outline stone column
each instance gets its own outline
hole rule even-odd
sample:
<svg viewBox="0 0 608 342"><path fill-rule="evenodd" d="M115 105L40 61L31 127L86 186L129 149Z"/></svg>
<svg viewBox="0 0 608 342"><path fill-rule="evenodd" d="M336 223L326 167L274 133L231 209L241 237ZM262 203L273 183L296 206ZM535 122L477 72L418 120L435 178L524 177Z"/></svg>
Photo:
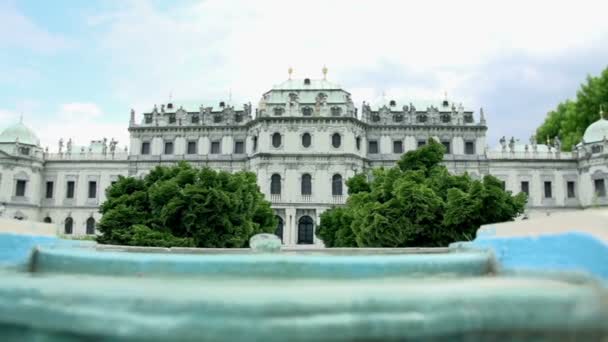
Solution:
<svg viewBox="0 0 608 342"><path fill-rule="evenodd" d="M295 207L289 207L285 209L285 218L284 233L285 235L284 240L287 245L297 245L297 228L296 215L296 211Z"/></svg>

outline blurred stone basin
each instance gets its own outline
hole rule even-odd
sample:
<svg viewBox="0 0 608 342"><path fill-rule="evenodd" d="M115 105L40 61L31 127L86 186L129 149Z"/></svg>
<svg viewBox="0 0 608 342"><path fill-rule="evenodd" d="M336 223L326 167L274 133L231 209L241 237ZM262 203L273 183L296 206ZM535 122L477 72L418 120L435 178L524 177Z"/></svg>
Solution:
<svg viewBox="0 0 608 342"><path fill-rule="evenodd" d="M5 341L365 341L599 341L608 337L608 294L601 282L585 273L506 269L501 266L494 250L457 245L451 248L423 249L329 249L321 250L287 249L271 254L254 253L246 249L232 250L141 248L109 246L15 235L9 238L0 235L0 247L20 255L0 269L0 333Z"/></svg>

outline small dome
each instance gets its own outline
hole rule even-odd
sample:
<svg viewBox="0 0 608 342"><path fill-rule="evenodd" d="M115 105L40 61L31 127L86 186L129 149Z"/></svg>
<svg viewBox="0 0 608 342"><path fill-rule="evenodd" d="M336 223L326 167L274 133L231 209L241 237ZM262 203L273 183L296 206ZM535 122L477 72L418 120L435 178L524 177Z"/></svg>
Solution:
<svg viewBox="0 0 608 342"><path fill-rule="evenodd" d="M585 143L593 143L603 141L604 137L608 138L608 120L602 118L588 126L584 134L583 139Z"/></svg>
<svg viewBox="0 0 608 342"><path fill-rule="evenodd" d="M25 144L30 145L39 146L40 142L39 139L35 133L21 122L16 124L5 129L0 135L0 143L14 143L18 140L20 144Z"/></svg>

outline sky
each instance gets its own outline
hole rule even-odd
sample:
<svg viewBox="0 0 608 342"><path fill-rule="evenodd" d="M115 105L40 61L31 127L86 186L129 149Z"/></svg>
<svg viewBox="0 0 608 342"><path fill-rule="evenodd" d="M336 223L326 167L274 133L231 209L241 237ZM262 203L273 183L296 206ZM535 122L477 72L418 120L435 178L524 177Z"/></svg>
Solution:
<svg viewBox="0 0 608 342"><path fill-rule="evenodd" d="M128 144L128 124L131 107L141 118L141 113L169 100L192 110L230 98L236 103L251 102L255 107L263 93L288 78L287 69L292 66L294 78L321 78L323 65L328 67L328 79L350 92L356 105L385 96L399 101L440 100L446 92L449 99L477 111L483 106L488 124L488 145L495 146L502 135L527 141L549 111L568 98L574 98L578 89L588 75L597 75L608 66L608 1L434 1L361 1L211 0L207 1L67 0L0 0L0 129L17 122L22 114L25 124L35 130L44 146L56 151L58 138L72 138L78 146L104 137L118 139L121 146Z"/></svg>

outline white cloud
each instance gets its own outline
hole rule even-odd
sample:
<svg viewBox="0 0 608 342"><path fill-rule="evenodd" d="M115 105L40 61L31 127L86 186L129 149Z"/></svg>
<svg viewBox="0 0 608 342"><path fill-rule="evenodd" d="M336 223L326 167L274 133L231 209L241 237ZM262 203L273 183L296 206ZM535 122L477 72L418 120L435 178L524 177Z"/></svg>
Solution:
<svg viewBox="0 0 608 342"><path fill-rule="evenodd" d="M93 103L72 102L60 105L59 118L66 121L84 122L89 121L96 119L101 116L102 112L100 107Z"/></svg>
<svg viewBox="0 0 608 342"><path fill-rule="evenodd" d="M8 51L15 48L21 48L42 53L53 53L70 46L70 43L65 37L52 33L37 25L18 11L11 1L0 3L0 23L2 23L2 29L0 29L0 49Z"/></svg>
<svg viewBox="0 0 608 342"><path fill-rule="evenodd" d="M101 11L86 19L88 36L81 48L98 56L114 93L112 101L117 100L140 112L151 109L155 103L167 102L171 92L175 102L191 108L225 99L231 91L234 102L257 102L262 93L287 78L287 67L294 67L294 77L320 77L323 64L329 67L329 79L341 84L352 93L356 104L374 100L382 94L401 100L441 98L445 90L450 97L474 109L486 108L492 134L496 136L514 134L526 136L541 122L545 113L563 99L564 89L574 89L585 77L562 69L558 58L588 51L595 46L607 50L608 22L604 17L608 6L600 1L583 0L575 2L518 0L502 3L483 1L320 1L253 1L209 0L210 1L163 3L163 9L144 1L117 2L113 10ZM70 103L58 109L55 119L39 126L53 133L41 133L41 138L55 146L60 135L78 134L79 144L101 136L127 135L126 121L113 125L100 108L90 103ZM12 22L24 27L18 35L26 35L46 51L66 43L31 27L26 18L12 15ZM0 45L5 42L17 43L9 35L0 33ZM535 62L529 65L516 59L523 56ZM548 61L555 62L554 67L542 67Z"/></svg>

